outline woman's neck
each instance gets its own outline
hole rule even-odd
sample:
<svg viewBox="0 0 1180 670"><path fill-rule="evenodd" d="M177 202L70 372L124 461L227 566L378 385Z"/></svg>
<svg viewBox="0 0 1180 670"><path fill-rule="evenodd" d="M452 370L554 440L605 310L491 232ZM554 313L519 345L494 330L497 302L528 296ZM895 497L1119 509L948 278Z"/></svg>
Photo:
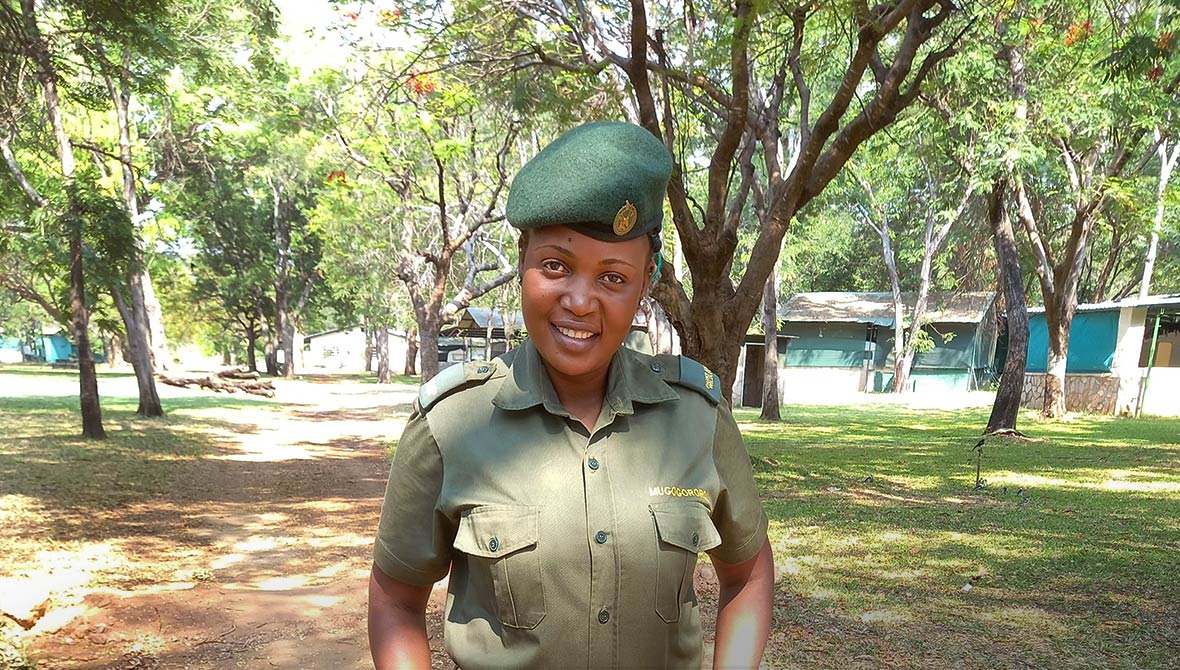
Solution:
<svg viewBox="0 0 1180 670"><path fill-rule="evenodd" d="M546 370L558 398L562 405L572 416L580 421L589 431L593 431L600 413L606 393L606 389L609 375L609 367L584 376L568 377L555 372L546 366Z"/></svg>

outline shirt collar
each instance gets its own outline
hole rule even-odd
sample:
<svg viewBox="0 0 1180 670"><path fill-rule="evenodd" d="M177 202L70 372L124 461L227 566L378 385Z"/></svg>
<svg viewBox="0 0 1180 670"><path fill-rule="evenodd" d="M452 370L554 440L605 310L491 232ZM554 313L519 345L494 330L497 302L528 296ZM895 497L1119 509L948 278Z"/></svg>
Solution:
<svg viewBox="0 0 1180 670"><path fill-rule="evenodd" d="M612 359L608 377L604 406L614 415L629 415L634 413L634 403L654 404L679 398L679 394L660 378L658 365L654 366L640 354L621 346ZM531 340L527 339L511 354L509 374L504 377L493 403L496 407L507 410L522 410L542 404L550 414L568 415L558 399L539 354Z"/></svg>

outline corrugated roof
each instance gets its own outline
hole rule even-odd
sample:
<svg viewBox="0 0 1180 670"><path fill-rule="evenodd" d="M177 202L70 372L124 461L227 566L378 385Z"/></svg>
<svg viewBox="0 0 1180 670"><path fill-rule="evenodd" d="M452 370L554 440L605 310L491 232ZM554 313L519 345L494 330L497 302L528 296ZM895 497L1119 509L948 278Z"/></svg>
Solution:
<svg viewBox="0 0 1180 670"><path fill-rule="evenodd" d="M1149 296L1141 300L1137 297L1129 298L1119 301L1107 301L1099 303L1091 303L1079 304L1074 311L1083 312L1117 310L1127 307L1180 307L1180 294L1169 294L1171 295ZM1043 313L1046 309L1042 306L1028 307L1029 313Z"/></svg>
<svg viewBox="0 0 1180 670"><path fill-rule="evenodd" d="M779 317L785 321L800 322L846 322L869 323L890 327L894 320L892 293L886 292L859 293L853 292L812 292L794 294L788 297L779 308ZM962 293L932 292L928 295L927 318L933 323L979 323L996 298L995 293L983 292ZM912 308L916 299L916 293L902 293L907 315Z"/></svg>

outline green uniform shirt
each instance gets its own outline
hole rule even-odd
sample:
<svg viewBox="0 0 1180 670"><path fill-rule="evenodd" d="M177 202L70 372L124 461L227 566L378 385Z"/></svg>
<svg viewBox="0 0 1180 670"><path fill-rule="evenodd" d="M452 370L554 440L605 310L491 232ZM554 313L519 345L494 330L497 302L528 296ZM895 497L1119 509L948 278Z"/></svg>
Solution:
<svg viewBox="0 0 1180 670"><path fill-rule="evenodd" d="M605 401L594 431L588 431L562 407L531 341L501 360L469 365L463 378L456 372L437 384L427 384L400 440L391 468L374 554L378 567L391 577L410 584L429 585L451 572L446 608L445 645L453 660L462 668L700 668L702 640L692 573L700 550L727 564L749 561L765 542L767 522L754 485L749 459L734 419L717 397L713 374L689 359L672 356L651 357L623 348L612 359Z"/></svg>

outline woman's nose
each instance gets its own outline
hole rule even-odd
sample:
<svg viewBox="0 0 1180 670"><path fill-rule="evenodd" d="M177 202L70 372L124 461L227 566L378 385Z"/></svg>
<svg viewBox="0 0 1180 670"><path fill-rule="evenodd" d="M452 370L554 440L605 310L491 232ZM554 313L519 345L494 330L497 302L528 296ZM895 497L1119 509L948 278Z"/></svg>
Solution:
<svg viewBox="0 0 1180 670"><path fill-rule="evenodd" d="M577 316L584 316L592 311L594 303L592 295L592 281L580 278L572 278L567 285L567 290L562 293L560 304L565 310Z"/></svg>

